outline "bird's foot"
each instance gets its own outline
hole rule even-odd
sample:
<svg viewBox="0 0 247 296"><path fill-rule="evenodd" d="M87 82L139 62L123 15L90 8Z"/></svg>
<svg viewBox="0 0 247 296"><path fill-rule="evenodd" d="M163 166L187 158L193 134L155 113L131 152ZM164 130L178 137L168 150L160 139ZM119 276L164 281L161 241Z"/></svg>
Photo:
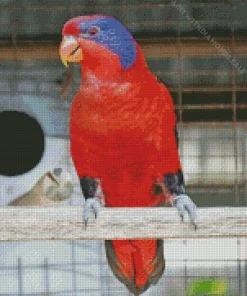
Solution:
<svg viewBox="0 0 247 296"><path fill-rule="evenodd" d="M185 214L187 213L190 219L191 223L195 229L196 230L198 229L197 224L196 220L197 220L196 206L195 204L189 196L185 194L180 194L182 195L178 195L174 198L173 205L174 206L176 207L178 211L182 222L184 221Z"/></svg>
<svg viewBox="0 0 247 296"><path fill-rule="evenodd" d="M83 219L86 227L90 216L91 209L92 210L95 216L95 220L97 218L100 208L100 202L98 198L93 198L95 197L86 199L84 206L83 213Z"/></svg>

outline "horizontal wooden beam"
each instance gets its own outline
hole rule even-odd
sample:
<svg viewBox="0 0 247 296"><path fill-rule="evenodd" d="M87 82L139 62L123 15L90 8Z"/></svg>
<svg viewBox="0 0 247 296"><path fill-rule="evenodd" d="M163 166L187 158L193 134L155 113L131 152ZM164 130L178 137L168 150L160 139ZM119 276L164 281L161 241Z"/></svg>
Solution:
<svg viewBox="0 0 247 296"><path fill-rule="evenodd" d="M178 92L180 91L184 93L188 93L193 92L201 93L208 92L212 93L229 92L245 92L247 91L247 87L246 86L242 86L230 87L224 86L220 87L216 86L201 86L183 87L179 88L179 86L177 87L169 87L170 91L174 92Z"/></svg>
<svg viewBox="0 0 247 296"><path fill-rule="evenodd" d="M220 56L223 54L213 44L202 42L195 41L195 43L183 43L179 44L173 43L141 43L141 46L146 57L149 58L163 58L172 57L170 58L187 57ZM24 45L24 44L16 46L17 47L1 44L0 49L0 60L9 60L15 59L19 60L32 59L58 59L58 44L53 44L41 42L42 43L35 42L31 42ZM247 46L246 42L240 43L239 42L234 46L230 43L223 40L221 44L219 41L221 47L228 51L230 55L239 57L243 57L247 56Z"/></svg>
<svg viewBox="0 0 247 296"><path fill-rule="evenodd" d="M88 239L92 240L99 239L103 240L107 239L160 238L164 239L193 238L238 237L247 237L247 208L202 208L198 209L198 229L196 232L189 222L180 223L179 216L175 208L102 208L98 218L91 217L86 228L82 220L82 207L63 206L51 207L13 207L9 206L0 208L0 241L21 241L44 240L75 240Z"/></svg>
<svg viewBox="0 0 247 296"><path fill-rule="evenodd" d="M187 105L183 105L181 106L177 105L175 106L177 110L215 110L224 109L222 110L230 109L234 109L235 107L238 109L247 109L247 104L189 104Z"/></svg>
<svg viewBox="0 0 247 296"><path fill-rule="evenodd" d="M141 46L146 57L150 58L165 57L177 58L179 57L198 57L217 56L221 56L222 54L219 49L218 49L213 45L209 43L199 42L194 43L168 44L143 44ZM239 44L234 46L228 43L224 42L221 44L221 48L223 48L231 55L235 55L239 57L247 55L247 46L244 44Z"/></svg>
<svg viewBox="0 0 247 296"><path fill-rule="evenodd" d="M28 45L15 47L3 46L0 47L0 60L17 60L36 59L58 59L59 57L58 50L58 46L52 45L42 45L41 43L40 47L37 43L37 45Z"/></svg>

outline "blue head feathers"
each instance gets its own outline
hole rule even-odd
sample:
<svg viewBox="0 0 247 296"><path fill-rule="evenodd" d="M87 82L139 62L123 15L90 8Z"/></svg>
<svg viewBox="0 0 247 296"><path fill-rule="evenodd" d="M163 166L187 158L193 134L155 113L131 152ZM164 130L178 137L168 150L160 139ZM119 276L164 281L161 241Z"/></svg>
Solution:
<svg viewBox="0 0 247 296"><path fill-rule="evenodd" d="M94 17L94 18L83 21L79 24L79 28L81 36L90 40L92 40L106 47L115 54L119 56L121 64L124 69L130 68L134 63L136 59L137 54L137 50L136 45L132 36L128 30L117 20L111 17L98 16L100 17Z"/></svg>

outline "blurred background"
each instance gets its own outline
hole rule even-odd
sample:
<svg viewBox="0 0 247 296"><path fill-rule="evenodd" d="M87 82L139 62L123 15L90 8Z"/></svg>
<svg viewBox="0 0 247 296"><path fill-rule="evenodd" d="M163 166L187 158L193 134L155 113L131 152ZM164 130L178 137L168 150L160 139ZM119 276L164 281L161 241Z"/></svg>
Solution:
<svg viewBox="0 0 247 296"><path fill-rule="evenodd" d="M45 150L40 162L32 169L24 174L13 176L0 175L0 205L4 206L29 192L44 173L55 167L61 167L70 172L75 182L75 189L70 199L63 204L83 205L78 183L69 153L69 140L68 125L70 104L80 84L80 66L72 65L67 69L60 63L58 52L62 25L71 17L90 14L103 14L115 16L129 29L142 47L150 68L171 91L176 108L180 138L180 151L187 187L187 192L199 206L247 206L247 200L247 49L246 26L247 0L156 0L150 1L136 0L0 0L0 112L13 110L26 113L37 120L45 134ZM0 295L117 295L129 295L124 288L112 275L106 263L102 241L82 241L66 242L0 243ZM167 259L167 266L165 275L159 283L144 295L189 295L193 282L202 279L219 279L227 282L226 289L220 295L247 295L247 242L243 239L229 239L225 240L179 240L165 241L165 255Z"/></svg>

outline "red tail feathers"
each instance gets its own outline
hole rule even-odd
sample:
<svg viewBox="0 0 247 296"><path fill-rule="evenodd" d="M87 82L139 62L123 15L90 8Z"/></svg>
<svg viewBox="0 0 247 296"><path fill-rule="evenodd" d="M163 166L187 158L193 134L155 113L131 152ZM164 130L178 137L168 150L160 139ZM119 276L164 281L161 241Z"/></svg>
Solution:
<svg viewBox="0 0 247 296"><path fill-rule="evenodd" d="M130 292L135 295L139 295L147 290L151 284L156 284L160 277L162 276L165 266L163 251L163 240L116 240L112 241L105 241L107 260L114 274L120 281L126 285Z"/></svg>

